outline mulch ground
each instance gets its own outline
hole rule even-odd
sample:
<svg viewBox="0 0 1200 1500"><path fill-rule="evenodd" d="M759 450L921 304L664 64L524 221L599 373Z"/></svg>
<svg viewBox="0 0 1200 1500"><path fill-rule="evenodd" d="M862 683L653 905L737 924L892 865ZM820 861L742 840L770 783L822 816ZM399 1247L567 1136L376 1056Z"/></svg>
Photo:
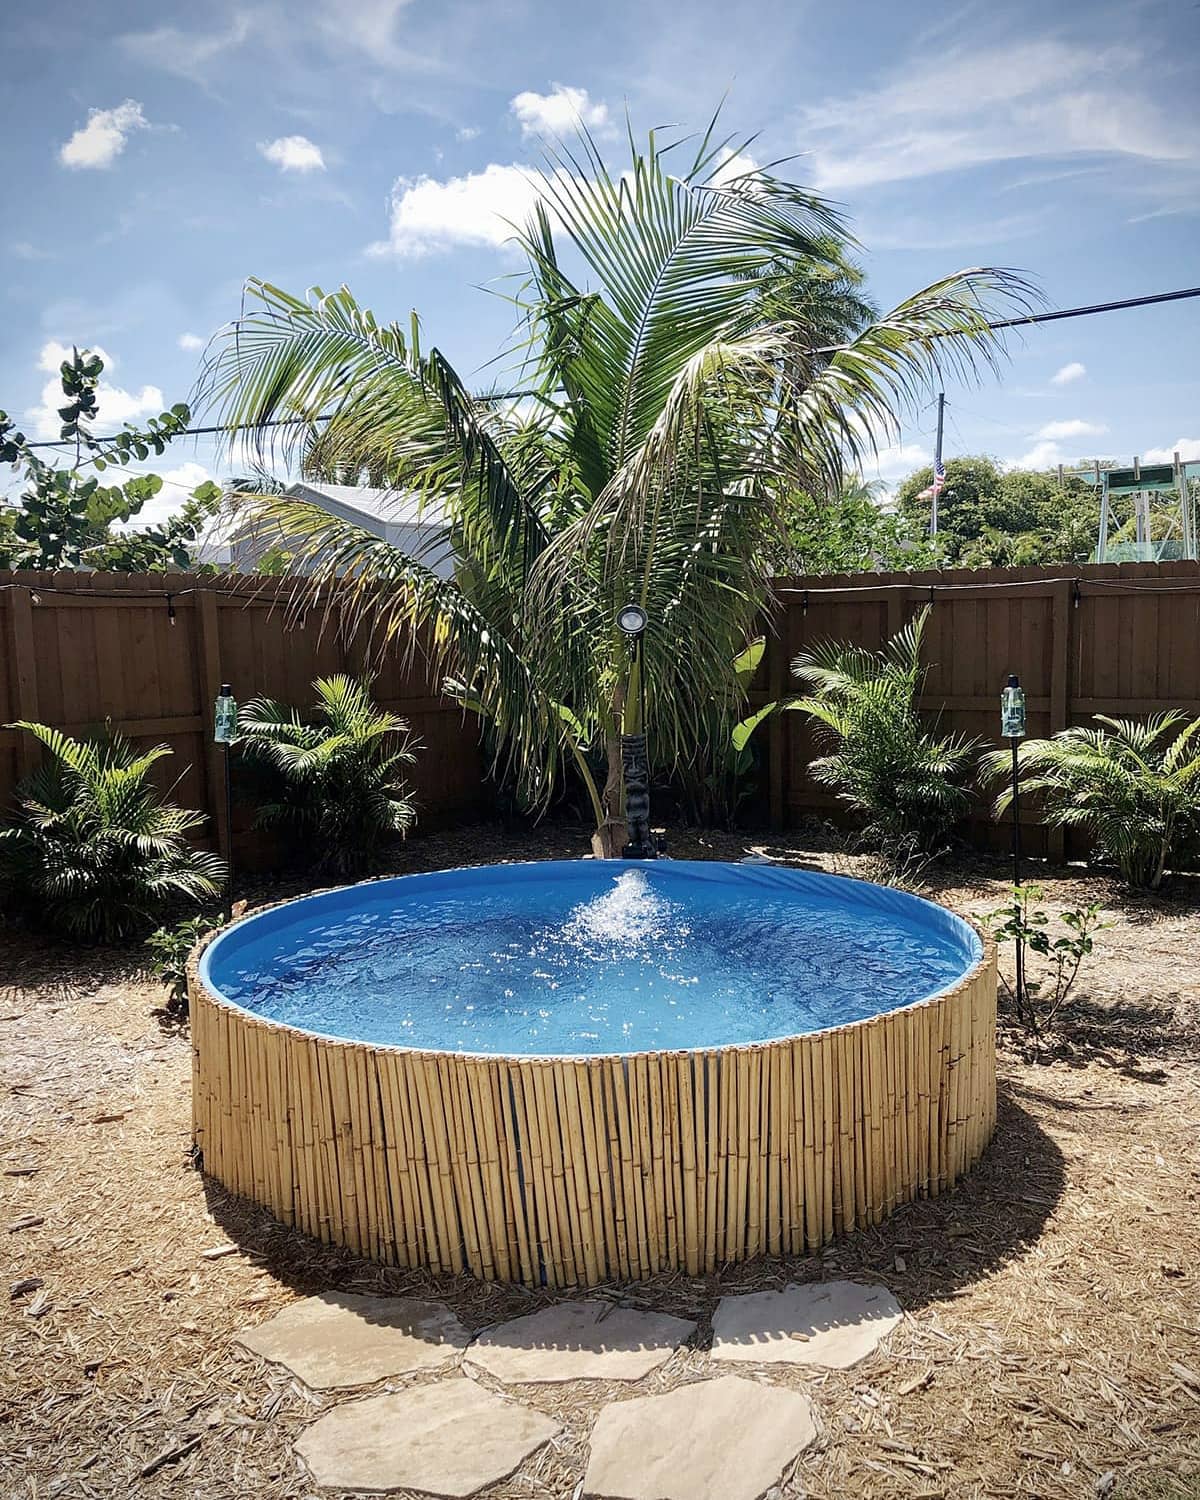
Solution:
<svg viewBox="0 0 1200 1500"><path fill-rule="evenodd" d="M833 1275L875 1279L892 1288L908 1315L886 1349L849 1373L758 1372L810 1391L822 1433L775 1497L1157 1497L1200 1496L1200 881L1183 881L1161 897L1130 899L1104 879L1073 870L1044 877L1050 909L1098 899L1112 916L1064 1023L1035 1057L1013 1029L1002 1032L999 1130L983 1162L952 1195L903 1208L884 1227L839 1241L818 1258L755 1261L710 1278L664 1277L608 1291L624 1300L697 1318L698 1339L636 1390L664 1390L707 1372L710 1317L720 1294ZM545 1297L511 1288L397 1272L312 1243L205 1179L189 1162L189 1038L152 1014L163 999L136 954L70 949L26 933L0 930L0 1252L4 1265L4 1344L0 1375L0 1497L188 1496L214 1500L297 1500L317 1493L291 1451L297 1433L332 1402L239 1351L233 1336L301 1295L333 1287L442 1296L472 1329L538 1306ZM585 1383L520 1392L563 1422L563 1434L490 1495L510 1500L576 1494L595 1412L618 1391ZM585 852L584 837L570 829L511 835L483 826L412 841L396 866L404 869ZM736 858L755 851L853 873L870 867L815 838L708 834L675 838L676 855ZM923 874L928 893L967 913L991 912L1004 896L1004 864L973 856ZM257 903L290 893L280 885L251 893Z"/></svg>

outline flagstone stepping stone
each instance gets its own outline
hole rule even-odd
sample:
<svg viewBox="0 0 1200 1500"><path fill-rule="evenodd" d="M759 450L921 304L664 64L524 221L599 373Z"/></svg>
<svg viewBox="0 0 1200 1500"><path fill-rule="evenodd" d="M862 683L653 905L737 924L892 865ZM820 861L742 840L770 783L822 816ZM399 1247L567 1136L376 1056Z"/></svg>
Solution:
<svg viewBox="0 0 1200 1500"><path fill-rule="evenodd" d="M669 1393L616 1402L603 1409L594 1426L583 1490L584 1500L759 1500L817 1435L810 1401L803 1393L734 1376L724 1376L679 1387Z"/></svg>
<svg viewBox="0 0 1200 1500"><path fill-rule="evenodd" d="M317 1484L341 1490L383 1492L402 1489L454 1500L472 1495L512 1474L529 1455L561 1430L548 1416L493 1394L471 1380L456 1375L438 1382L336 1406L304 1431L295 1447Z"/></svg>
<svg viewBox="0 0 1200 1500"><path fill-rule="evenodd" d="M565 1382L584 1379L636 1381L666 1362L678 1346L695 1332L696 1323L678 1317L620 1307L596 1298L554 1304L484 1331L471 1346L465 1359L468 1370L481 1369L505 1384Z"/></svg>
<svg viewBox="0 0 1200 1500"><path fill-rule="evenodd" d="M839 1280L787 1286L784 1290L722 1297L713 1318L712 1357L721 1360L794 1364L839 1369L850 1368L872 1352L901 1321L902 1309L890 1291L881 1286Z"/></svg>
<svg viewBox="0 0 1200 1500"><path fill-rule="evenodd" d="M361 1385L442 1365L464 1350L470 1338L455 1316L441 1303L412 1298L367 1296L351 1293L331 1292L297 1301L269 1320L238 1335L238 1341L251 1352L288 1368L311 1388L321 1390Z"/></svg>

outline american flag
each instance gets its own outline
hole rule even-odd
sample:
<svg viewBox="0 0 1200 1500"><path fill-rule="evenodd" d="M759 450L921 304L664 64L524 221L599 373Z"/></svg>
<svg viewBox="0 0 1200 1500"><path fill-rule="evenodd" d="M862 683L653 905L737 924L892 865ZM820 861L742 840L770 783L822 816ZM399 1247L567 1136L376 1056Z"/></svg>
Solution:
<svg viewBox="0 0 1200 1500"><path fill-rule="evenodd" d="M925 499L936 499L945 485L945 470L941 458L935 459L932 484L920 493L918 498Z"/></svg>

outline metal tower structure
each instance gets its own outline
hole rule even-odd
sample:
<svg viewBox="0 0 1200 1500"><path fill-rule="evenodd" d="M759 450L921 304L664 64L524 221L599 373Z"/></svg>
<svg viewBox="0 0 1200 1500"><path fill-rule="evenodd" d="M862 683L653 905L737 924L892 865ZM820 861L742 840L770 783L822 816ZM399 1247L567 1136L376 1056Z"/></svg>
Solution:
<svg viewBox="0 0 1200 1500"><path fill-rule="evenodd" d="M1131 468L1103 468L1100 464L1070 471L1074 476L1095 485L1101 499L1095 562L1137 561L1158 561L1170 558L1197 559L1200 545L1196 499L1192 485L1200 487L1200 461L1182 462L1177 452L1171 464L1142 465L1136 456ZM1114 497L1131 497L1136 540L1115 542L1110 540L1111 502ZM1152 518L1165 513L1168 519L1167 535L1154 538Z"/></svg>

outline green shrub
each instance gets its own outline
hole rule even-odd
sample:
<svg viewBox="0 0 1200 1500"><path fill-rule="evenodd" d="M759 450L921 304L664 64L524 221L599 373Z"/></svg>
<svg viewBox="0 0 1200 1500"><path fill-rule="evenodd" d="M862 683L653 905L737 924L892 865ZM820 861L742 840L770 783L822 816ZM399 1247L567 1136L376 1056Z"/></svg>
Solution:
<svg viewBox="0 0 1200 1500"><path fill-rule="evenodd" d="M1096 728L1075 726L1042 740L1026 740L1018 749L1020 790L1040 797L1046 821L1053 826L1082 828L1093 837L1099 856L1116 864L1123 878L1134 888L1158 889L1169 858L1200 833L1200 718L1189 721L1180 710L1154 715L1144 723L1095 715ZM1011 803L1011 751L1003 750L987 754L980 765L985 782L1005 782L993 806L999 818Z"/></svg>
<svg viewBox="0 0 1200 1500"><path fill-rule="evenodd" d="M177 1015L186 1015L188 1008L187 977L187 963L189 955L203 936L219 924L220 917L210 914L201 914L176 923L159 927L146 938L146 946L151 956L150 969L167 990L168 1010Z"/></svg>
<svg viewBox="0 0 1200 1500"><path fill-rule="evenodd" d="M889 849L935 850L972 803L968 785L980 742L961 736L940 736L924 727L917 706L925 674L920 659L922 637L929 612L927 607L876 653L851 644L825 642L795 657L792 670L810 692L785 706L807 712L817 723L819 738L829 743L829 752L810 762L809 772L863 818L867 835Z"/></svg>
<svg viewBox="0 0 1200 1500"><path fill-rule="evenodd" d="M32 919L78 940L114 943L141 936L179 902L199 903L217 895L227 875L221 859L190 846L187 837L205 823L204 814L166 803L147 779L153 764L172 753L165 744L141 753L120 735L78 741L49 726L22 721L10 726L31 733L50 751L50 759L18 788L19 817L15 825L0 831L0 865Z"/></svg>
<svg viewBox="0 0 1200 1500"><path fill-rule="evenodd" d="M265 770L266 798L256 815L259 826L285 830L312 868L352 875L370 867L385 839L403 835L415 820L414 800L400 770L416 760L406 720L380 709L372 702L367 685L340 674L314 682L317 698L313 722L304 722L297 710L264 697L250 701L239 712L238 743L244 757Z"/></svg>
<svg viewBox="0 0 1200 1500"><path fill-rule="evenodd" d="M1026 979L1011 986L1002 972L999 978L1014 1001L1018 1019L1035 1034L1055 1020L1073 989L1084 959L1093 952L1095 933L1113 924L1102 920L1098 903L1059 912L1058 920L1064 930L1052 939L1048 914L1039 904L1044 896L1041 885L1011 886L1011 900L990 915L991 934L999 944L1011 941L1045 961L1046 979Z"/></svg>

